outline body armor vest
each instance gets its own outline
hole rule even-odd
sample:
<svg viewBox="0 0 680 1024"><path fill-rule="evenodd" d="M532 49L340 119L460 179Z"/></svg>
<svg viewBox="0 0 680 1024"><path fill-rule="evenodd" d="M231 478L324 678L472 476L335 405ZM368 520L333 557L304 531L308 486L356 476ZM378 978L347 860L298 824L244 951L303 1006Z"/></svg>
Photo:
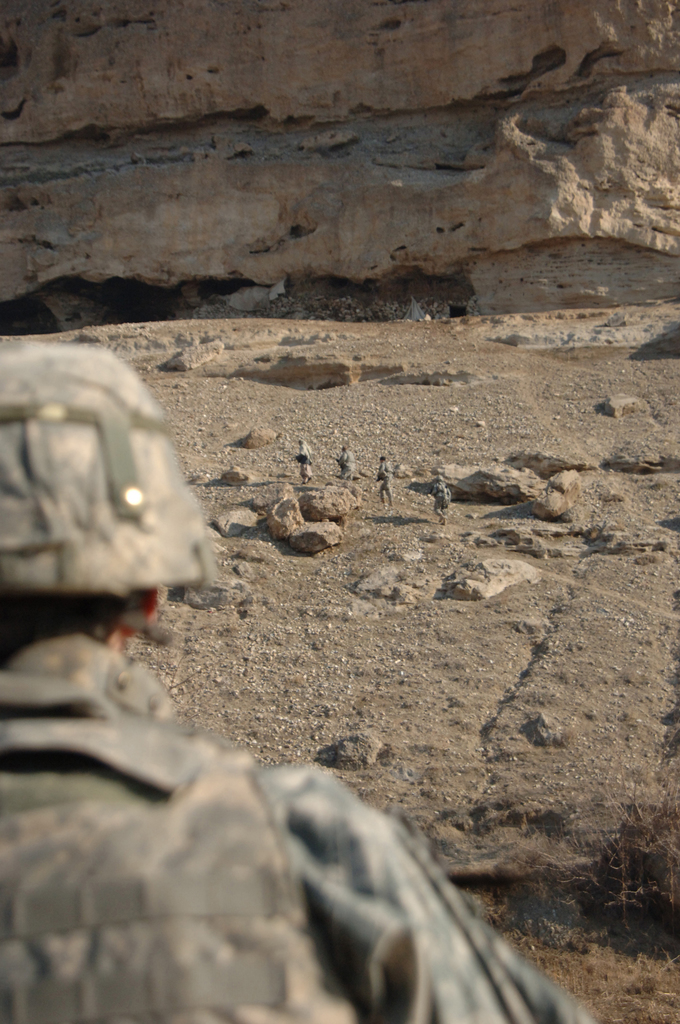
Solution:
<svg viewBox="0 0 680 1024"><path fill-rule="evenodd" d="M162 799L152 802L89 799L57 801L0 817L0 1024L67 1024L83 1021L200 1023L226 1020L247 1024L275 1024L303 1019L306 1024L353 1024L355 1016L350 1004L325 990L313 943L306 933L302 898L292 878L283 842L257 782L251 758L212 739L120 710L101 717L50 717L45 697L38 698L41 717L20 717L31 706L30 684L20 696L19 672L10 665L0 676L0 710L4 694L14 716L0 722L0 770L19 755L77 755L154 789ZM59 678L55 687L60 709L84 707L82 679ZM40 694L44 649L38 658L24 658L20 666ZM107 671L128 671L129 662L107 651ZM80 637L75 642L96 648L96 659L102 660L102 646ZM103 688L90 685L91 698Z"/></svg>

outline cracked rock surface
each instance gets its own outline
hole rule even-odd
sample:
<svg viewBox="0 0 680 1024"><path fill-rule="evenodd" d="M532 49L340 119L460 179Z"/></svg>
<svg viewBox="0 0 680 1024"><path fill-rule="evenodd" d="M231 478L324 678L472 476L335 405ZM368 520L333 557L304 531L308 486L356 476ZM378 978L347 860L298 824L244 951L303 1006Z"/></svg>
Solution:
<svg viewBox="0 0 680 1024"><path fill-rule="evenodd" d="M33 295L44 316L63 329L123 318L125 303L114 298L121 281L146 284L188 315L212 297L204 282L249 287L251 308L285 278L298 282L337 279L378 288L403 280L436 280L443 301L464 308L474 294L481 313L601 306L673 298L677 292L680 223L677 196L680 144L677 11L668 0L646 0L645 4L552 0L477 0L355 4L348 19L345 0L218 4L205 0L161 0L153 4L5 0L0 29L0 205L4 217L0 255L0 302ZM521 324L504 335L508 345L532 344Z"/></svg>

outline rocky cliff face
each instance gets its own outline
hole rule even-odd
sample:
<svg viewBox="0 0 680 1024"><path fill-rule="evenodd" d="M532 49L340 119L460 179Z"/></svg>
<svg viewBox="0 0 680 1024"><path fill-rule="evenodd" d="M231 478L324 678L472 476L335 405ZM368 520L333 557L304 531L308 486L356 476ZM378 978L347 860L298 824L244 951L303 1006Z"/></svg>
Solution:
<svg viewBox="0 0 680 1024"><path fill-rule="evenodd" d="M379 284L418 274L444 280L464 295L476 294L482 312L533 310L673 298L680 292L680 78L680 9L666 0L434 0L112 0L5 0L0 25L0 301L54 293L55 281L129 279L167 288L207 279L270 284L285 276L297 281L336 278Z"/></svg>

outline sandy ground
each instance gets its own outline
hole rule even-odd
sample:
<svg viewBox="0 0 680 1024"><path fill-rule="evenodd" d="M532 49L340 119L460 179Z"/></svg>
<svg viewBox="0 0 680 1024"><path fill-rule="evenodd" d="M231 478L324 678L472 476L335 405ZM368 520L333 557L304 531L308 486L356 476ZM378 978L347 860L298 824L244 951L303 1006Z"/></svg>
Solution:
<svg viewBox="0 0 680 1024"><path fill-rule="evenodd" d="M606 1021L674 1021L680 1011L679 942L653 920L586 913L566 881L616 827L631 793L649 802L677 782L680 479L677 471L640 475L602 468L614 456L657 458L677 455L680 436L680 359L636 357L635 349L615 346L527 350L491 342L478 323L468 320L446 324L353 324L338 334L338 325L306 324L290 337L265 321L211 321L210 338L232 339L218 359L185 373L168 372L143 339L128 352L168 414L183 467L208 520L235 507L248 508L259 482L235 488L218 480L223 469L238 465L261 481L299 482L294 457L300 437L312 447L315 486L335 479L341 443L357 455L364 505L347 522L342 545L313 557L298 555L284 542L273 542L263 520L236 538L211 533L222 579L245 583L247 604L209 612L190 608L177 590L163 595L161 618L176 640L163 650L136 641L133 652L161 675L183 721L215 730L249 750L263 763L316 764L338 776L375 808L397 807L417 822L452 869L476 871L541 862L563 865L565 885L545 890L531 880L479 891L492 920ZM434 466L452 463L483 466L531 451L556 454L594 467L582 473L583 494L561 536L548 537L552 557L537 558L508 549L496 531L514 528L539 538L529 505L454 503L441 526L424 491ZM441 582L462 566L490 558L524 559L540 571L538 583L517 585L486 601L463 602L441 597ZM409 468L395 483L394 509L381 507L374 478L380 454ZM604 415L602 402L618 392L643 398L644 410L619 420ZM367 764L333 765L335 743L358 734ZM559 742L536 747L520 729L542 713ZM240 448L240 440L255 426L271 427L278 440L256 451ZM592 537L603 533L630 541L621 553L593 553ZM397 382L417 368L446 377L446 387ZM363 382L328 386L351 366L362 366ZM284 346L289 357L288 386L274 382Z"/></svg>

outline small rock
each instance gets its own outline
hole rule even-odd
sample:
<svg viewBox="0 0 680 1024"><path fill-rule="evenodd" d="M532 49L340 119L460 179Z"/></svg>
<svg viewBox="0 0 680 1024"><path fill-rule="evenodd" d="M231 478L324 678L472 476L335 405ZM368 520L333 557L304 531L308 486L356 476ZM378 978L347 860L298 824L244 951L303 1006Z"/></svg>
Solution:
<svg viewBox="0 0 680 1024"><path fill-rule="evenodd" d="M212 520L210 524L221 536L226 537L240 536L249 529L253 527L257 524L258 518L255 513L247 509L239 508L230 510L229 512Z"/></svg>
<svg viewBox="0 0 680 1024"><path fill-rule="evenodd" d="M233 557L245 561L260 564L267 564L270 560L265 545L258 545L246 544L233 552Z"/></svg>
<svg viewBox="0 0 680 1024"><path fill-rule="evenodd" d="M374 765L383 749L383 743L378 737L369 732L364 732L341 737L331 746L330 754L334 753L333 760L334 766L343 769L356 770Z"/></svg>
<svg viewBox="0 0 680 1024"><path fill-rule="evenodd" d="M394 474L395 478L400 479L412 478L414 474L413 468L405 464L400 463L395 466Z"/></svg>
<svg viewBox="0 0 680 1024"><path fill-rule="evenodd" d="M356 593L386 598L391 594L395 586L403 579L404 571L393 567L387 566L375 570L357 582L354 588Z"/></svg>
<svg viewBox="0 0 680 1024"><path fill-rule="evenodd" d="M222 342L214 341L202 344L192 345L179 351L165 363L163 368L167 370L184 372L188 371L213 360L223 351L224 346Z"/></svg>
<svg viewBox="0 0 680 1024"><path fill-rule="evenodd" d="M277 436L276 432L270 428L258 427L254 427L241 442L242 447L248 449L258 449L271 444L276 440Z"/></svg>
<svg viewBox="0 0 680 1024"><path fill-rule="evenodd" d="M255 474L249 472L239 467L230 467L221 474L219 479L229 485L234 486L256 482L258 478Z"/></svg>
<svg viewBox="0 0 680 1024"><path fill-rule="evenodd" d="M220 341L211 341L203 343L192 342L179 350L159 368L165 370L185 372L212 361L223 351L225 345Z"/></svg>
<svg viewBox="0 0 680 1024"><path fill-rule="evenodd" d="M305 524L298 502L295 497L286 497L275 504L267 514L267 525L273 538L277 540L287 540L293 532L299 529Z"/></svg>
<svg viewBox="0 0 680 1024"><path fill-rule="evenodd" d="M531 636L536 635L543 634L548 626L547 620L536 618L527 618L519 621L515 623L515 630L520 633Z"/></svg>
<svg viewBox="0 0 680 1024"><path fill-rule="evenodd" d="M187 482L191 484L205 483L210 479L210 475L207 471L201 470L195 470L188 475Z"/></svg>
<svg viewBox="0 0 680 1024"><path fill-rule="evenodd" d="M299 496L299 505L303 518L309 522L336 521L343 521L350 512L359 507L360 501L348 487L329 486L321 489L306 491Z"/></svg>
<svg viewBox="0 0 680 1024"><path fill-rule="evenodd" d="M566 741L564 733L556 728L552 720L539 713L539 715L527 721L520 727L519 732L526 737L529 742L535 746L563 746Z"/></svg>
<svg viewBox="0 0 680 1024"><path fill-rule="evenodd" d="M614 418L618 418L639 412L645 411L647 407L645 401L635 396L623 395L615 395L606 400L604 410L607 415Z"/></svg>
<svg viewBox="0 0 680 1024"><path fill-rule="evenodd" d="M634 562L638 565L642 565L659 564L666 560L666 554L662 551L652 551L648 552L645 552L635 557Z"/></svg>
<svg viewBox="0 0 680 1024"><path fill-rule="evenodd" d="M509 587L526 582L534 584L540 581L541 572L533 566L521 560L489 559L460 569L457 573L443 581L441 588L445 596L458 600L475 601L488 599L502 592Z"/></svg>
<svg viewBox="0 0 680 1024"><path fill-rule="evenodd" d="M253 581L256 577L255 571L248 562L241 562L231 567L234 574L245 580Z"/></svg>
<svg viewBox="0 0 680 1024"><path fill-rule="evenodd" d="M266 515L279 502L285 499L294 498L294 492L292 486L286 483L280 484L272 484L264 486L258 489L252 498L251 505L253 511L259 515Z"/></svg>
<svg viewBox="0 0 680 1024"><path fill-rule="evenodd" d="M549 480L544 495L533 503L532 510L533 515L543 520L553 520L565 514L580 497L582 489L579 473L573 470L561 471Z"/></svg>
<svg viewBox="0 0 680 1024"><path fill-rule="evenodd" d="M341 543L343 536L342 530L335 522L321 522L314 525L308 524L292 533L289 538L290 546L302 553L315 554L327 548Z"/></svg>

